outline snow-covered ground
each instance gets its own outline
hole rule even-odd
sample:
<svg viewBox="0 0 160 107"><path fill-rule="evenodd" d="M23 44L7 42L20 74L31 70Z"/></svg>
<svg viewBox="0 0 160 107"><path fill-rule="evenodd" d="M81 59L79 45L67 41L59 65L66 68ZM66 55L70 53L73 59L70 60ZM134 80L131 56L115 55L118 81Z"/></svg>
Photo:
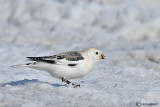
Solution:
<svg viewBox="0 0 160 107"><path fill-rule="evenodd" d="M0 80L0 107L61 107L65 106L70 107L135 107L137 102L144 104L156 103L157 104L148 107L160 107L160 0L80 0L0 0ZM11 65L26 63L25 58L27 56L37 56L52 55L61 52L72 50L82 50L89 47L95 47L103 51L106 58L95 65L92 73L85 77L71 81L75 83L80 83L82 87L76 88L66 87L61 81L51 77L48 73L28 68L10 68ZM149 105L140 105L144 107Z"/></svg>

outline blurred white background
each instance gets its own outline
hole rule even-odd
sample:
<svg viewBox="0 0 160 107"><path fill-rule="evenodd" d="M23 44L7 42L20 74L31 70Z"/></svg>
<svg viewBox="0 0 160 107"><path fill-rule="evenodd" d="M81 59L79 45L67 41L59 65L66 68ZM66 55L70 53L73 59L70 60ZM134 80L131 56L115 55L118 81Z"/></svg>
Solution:
<svg viewBox="0 0 160 107"><path fill-rule="evenodd" d="M87 97L81 98L82 102L78 104L87 106L92 105L95 106L97 101L100 106L106 105L111 106L121 105L122 107L135 106L135 101L152 102L160 102L159 96L157 96L160 91L153 91L153 89L159 90L160 77L159 73L160 69L160 0L0 0L0 68L1 66L0 75L1 75L0 82L1 83L9 84L6 82L22 80L25 78L30 79L37 79L51 83L59 80L54 79L46 73L39 71L36 72L30 69L13 69L8 66L21 63L25 63L25 56L40 56L51 55L66 51L77 50L82 50L86 48L93 47L100 49L106 55L106 60L96 65L94 73L85 79L87 82L85 86L86 90L80 91L79 96L87 95L85 93L90 93ZM12 89L16 89L27 90L23 87L31 87L34 83L28 83L30 86L22 86L22 87L9 85L9 88L5 87L0 87L0 104L3 106L21 106L26 107L33 106L37 107L51 105L57 101L53 100L47 100L54 96L50 96L48 90L48 97L33 101L28 95L24 95L23 91L19 93L6 95L6 93L10 93ZM79 98L75 97L76 101L72 100L72 95L63 93L62 96L69 97L70 103L66 104L78 106L76 104L79 100ZM28 99L29 105L23 100L18 102L20 98L16 100L11 98L10 96L15 97L15 95L23 95L24 100ZM46 87L53 91L52 93L57 92L57 87L52 87L48 85ZM88 89L87 85L89 86L93 83L95 87L91 85L93 92ZM60 93L64 90L68 92L68 89L60 87L61 89ZM94 98L89 100L89 96L93 95ZM37 89L44 91L41 86ZM47 93L39 91L42 95ZM101 83L102 79L104 81L108 81L108 83L105 82ZM135 88L138 91L130 91ZM84 102L87 98L88 102L84 104ZM147 87L148 83L152 87ZM115 90L116 91L105 91L108 90ZM33 93L31 90L27 93ZM45 103L44 103L40 100L45 100ZM99 93L94 96L95 92ZM98 81L94 81L96 77ZM152 81L156 79L156 83ZM118 92L116 90L124 90ZM63 101L63 97L59 100ZM104 96L101 96L103 92ZM39 97L35 96L35 99ZM38 106L37 102L40 103ZM106 77L101 77L103 75ZM101 91L100 89L105 89ZM22 84L18 82L18 84Z"/></svg>
<svg viewBox="0 0 160 107"><path fill-rule="evenodd" d="M149 69L153 68L160 71L160 67L155 65L160 61L159 51L160 31L160 1L158 0L93 0L45 0L1 0L0 3L0 49L3 54L9 55L5 54L11 51L12 55L22 51L24 56L29 55L42 55L47 52L52 52L48 54L51 54L71 50L81 50L90 47L95 47L102 50L108 57L108 64L116 64L125 66L126 65L141 67Z"/></svg>

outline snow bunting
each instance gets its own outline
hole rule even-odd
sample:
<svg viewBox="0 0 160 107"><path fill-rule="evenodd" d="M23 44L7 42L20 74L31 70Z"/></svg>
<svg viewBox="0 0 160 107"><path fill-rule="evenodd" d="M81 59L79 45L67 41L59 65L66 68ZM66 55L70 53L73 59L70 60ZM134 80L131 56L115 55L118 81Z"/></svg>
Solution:
<svg viewBox="0 0 160 107"><path fill-rule="evenodd" d="M90 73L95 63L96 63L101 59L105 59L105 57L100 50L99 50L95 48L88 48L88 49L81 51L71 51L57 54L57 55L50 56L36 57L26 57L30 60L35 62L33 62L21 65L15 65L18 66L23 66L32 68L45 71L47 72L54 77L58 79L61 79L62 81L68 83L66 84L71 84L75 87L79 86L81 85L76 85L70 82L69 80L72 79L80 78L85 76L89 73Z"/></svg>

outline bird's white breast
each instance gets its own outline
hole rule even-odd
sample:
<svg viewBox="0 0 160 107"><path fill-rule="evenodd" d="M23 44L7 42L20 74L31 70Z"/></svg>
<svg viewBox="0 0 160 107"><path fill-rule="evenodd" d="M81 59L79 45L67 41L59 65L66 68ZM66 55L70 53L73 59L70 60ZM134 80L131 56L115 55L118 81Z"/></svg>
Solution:
<svg viewBox="0 0 160 107"><path fill-rule="evenodd" d="M53 64L43 63L39 62L36 66L32 66L32 68L33 68L46 71L52 75L54 77L60 79L64 78L63 77L67 79L74 79L82 77L86 75L92 70L93 66L94 65L90 63L85 61L86 60L83 60L75 66L61 65Z"/></svg>

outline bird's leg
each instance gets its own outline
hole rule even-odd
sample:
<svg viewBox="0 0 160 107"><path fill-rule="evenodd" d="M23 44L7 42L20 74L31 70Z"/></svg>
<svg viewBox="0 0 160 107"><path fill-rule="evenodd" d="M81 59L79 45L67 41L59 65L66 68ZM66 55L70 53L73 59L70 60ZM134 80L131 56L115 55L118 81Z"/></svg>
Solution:
<svg viewBox="0 0 160 107"><path fill-rule="evenodd" d="M75 87L73 88L80 87L80 85L77 85L69 81L65 78L62 78L62 82L67 82L65 83L69 85L70 83Z"/></svg>

